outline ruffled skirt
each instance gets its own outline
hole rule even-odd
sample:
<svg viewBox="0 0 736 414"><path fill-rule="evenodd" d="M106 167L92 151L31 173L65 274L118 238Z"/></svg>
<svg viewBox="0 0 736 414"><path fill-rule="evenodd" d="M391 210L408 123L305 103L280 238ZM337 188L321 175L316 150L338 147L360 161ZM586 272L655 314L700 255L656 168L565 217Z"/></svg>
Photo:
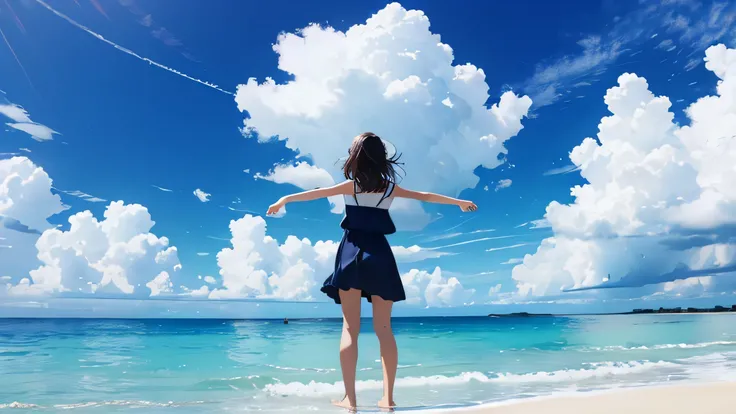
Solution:
<svg viewBox="0 0 736 414"><path fill-rule="evenodd" d="M321 290L338 304L340 303L339 290L359 289L370 303L372 295L378 296L385 300L397 302L406 299L405 293L396 262L390 246L384 234L359 230L350 230L346 229L338 249L334 271L325 281Z"/></svg>

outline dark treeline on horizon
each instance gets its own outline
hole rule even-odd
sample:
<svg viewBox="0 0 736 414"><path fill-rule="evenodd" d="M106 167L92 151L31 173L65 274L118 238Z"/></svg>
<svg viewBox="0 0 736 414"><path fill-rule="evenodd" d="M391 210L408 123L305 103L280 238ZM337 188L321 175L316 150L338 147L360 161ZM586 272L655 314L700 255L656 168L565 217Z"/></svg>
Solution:
<svg viewBox="0 0 736 414"><path fill-rule="evenodd" d="M665 308L661 307L658 309L635 309L631 312L626 313L629 314L639 314L662 313L705 313L728 312L736 312L736 305L732 305L731 308L722 306L716 306L712 308L699 308L689 307L684 309L680 307L672 308Z"/></svg>

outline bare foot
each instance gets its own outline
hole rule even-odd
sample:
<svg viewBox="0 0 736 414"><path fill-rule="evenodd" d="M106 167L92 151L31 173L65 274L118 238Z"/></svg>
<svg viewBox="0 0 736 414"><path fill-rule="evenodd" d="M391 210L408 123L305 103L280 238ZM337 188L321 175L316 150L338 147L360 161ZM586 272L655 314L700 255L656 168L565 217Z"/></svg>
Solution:
<svg viewBox="0 0 736 414"><path fill-rule="evenodd" d="M382 398L377 404L379 408L384 409L392 409L396 407L396 405L394 401L393 400L389 401L388 399L384 398Z"/></svg>
<svg viewBox="0 0 736 414"><path fill-rule="evenodd" d="M342 401L334 400L330 402L335 406L349 410L351 412L356 412L357 410L356 405L354 404L350 404L350 402L347 396L345 396Z"/></svg>

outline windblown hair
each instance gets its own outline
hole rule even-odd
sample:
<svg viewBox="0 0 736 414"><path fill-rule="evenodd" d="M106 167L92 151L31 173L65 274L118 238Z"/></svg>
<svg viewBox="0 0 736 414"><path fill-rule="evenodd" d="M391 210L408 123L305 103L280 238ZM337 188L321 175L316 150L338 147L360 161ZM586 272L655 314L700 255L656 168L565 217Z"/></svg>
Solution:
<svg viewBox="0 0 736 414"><path fill-rule="evenodd" d="M355 137L349 150L349 154L343 168L345 178L356 182L361 192L380 192L385 190L391 182L396 183L397 173L395 167L401 168L399 161L400 155L395 154L391 157L388 156L386 148L382 140L372 132L365 132Z"/></svg>

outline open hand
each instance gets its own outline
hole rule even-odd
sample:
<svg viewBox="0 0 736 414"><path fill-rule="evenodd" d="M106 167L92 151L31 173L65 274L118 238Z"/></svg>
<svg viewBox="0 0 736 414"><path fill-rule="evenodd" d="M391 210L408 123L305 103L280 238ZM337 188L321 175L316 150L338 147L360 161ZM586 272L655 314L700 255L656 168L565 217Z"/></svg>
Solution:
<svg viewBox="0 0 736 414"><path fill-rule="evenodd" d="M267 215L272 215L276 214L284 207L285 203L281 200L280 200L270 206L269 207L267 211Z"/></svg>
<svg viewBox="0 0 736 414"><path fill-rule="evenodd" d="M478 209L477 205L471 201L463 200L461 200L458 204L462 211L466 212L470 212L475 211Z"/></svg>

